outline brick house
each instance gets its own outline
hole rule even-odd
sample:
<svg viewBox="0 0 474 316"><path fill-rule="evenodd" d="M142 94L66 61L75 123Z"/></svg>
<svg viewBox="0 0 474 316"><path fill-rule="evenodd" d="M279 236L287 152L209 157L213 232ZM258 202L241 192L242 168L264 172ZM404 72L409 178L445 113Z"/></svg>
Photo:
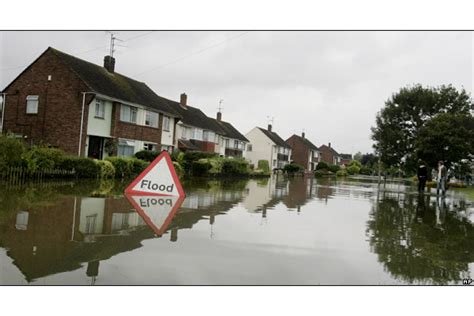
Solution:
<svg viewBox="0 0 474 316"><path fill-rule="evenodd" d="M250 146L247 151L247 157L251 164L257 165L259 160L267 160L269 165L270 169L282 169L285 165L290 163L291 149L289 145L276 133L272 130L272 126L270 123L266 129L255 127L244 136L250 141Z"/></svg>
<svg viewBox="0 0 474 316"><path fill-rule="evenodd" d="M319 147L320 155L320 161L323 161L330 165L340 165L341 161L341 158L338 152L331 147L331 143L328 143L328 145L323 145Z"/></svg>
<svg viewBox="0 0 474 316"><path fill-rule="evenodd" d="M312 171L316 169L316 166L319 161L320 152L317 146L316 146L310 141L305 137L305 133L300 136L294 134L285 141L290 146L292 150L291 161L292 161L304 167L308 171Z"/></svg>
<svg viewBox="0 0 474 316"><path fill-rule="evenodd" d="M340 154L341 160L340 159L340 164L343 165L347 166L353 159L351 154Z"/></svg>
<svg viewBox="0 0 474 316"><path fill-rule="evenodd" d="M175 140L175 126L181 116L170 106L170 101L155 94L145 83L137 81L115 72L115 59L109 55L105 57L103 67L80 59L50 47L30 65L2 91L5 103L2 132L12 133L23 139L30 145L40 144L61 149L70 154L101 159L109 155L130 156L140 150L169 150L174 148Z"/></svg>

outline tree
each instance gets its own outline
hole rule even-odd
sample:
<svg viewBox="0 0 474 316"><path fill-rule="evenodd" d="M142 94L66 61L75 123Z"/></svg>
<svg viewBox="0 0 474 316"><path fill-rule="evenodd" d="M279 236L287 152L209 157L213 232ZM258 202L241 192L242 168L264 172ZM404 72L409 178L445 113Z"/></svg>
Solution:
<svg viewBox="0 0 474 316"><path fill-rule="evenodd" d="M355 153L353 159L359 161L361 161L363 155L362 154L359 150L356 154Z"/></svg>
<svg viewBox="0 0 474 316"><path fill-rule="evenodd" d="M441 113L429 120L420 130L416 140L417 156L425 161L431 166L436 166L437 162L441 160L449 162L447 164L457 163L464 159L468 158L470 154L474 154L474 118L469 114L461 114Z"/></svg>
<svg viewBox="0 0 474 316"><path fill-rule="evenodd" d="M376 115L376 126L372 128L372 139L375 141L374 148L384 164L391 166L398 165L405 159L405 168L414 170L416 161L416 150L415 143L419 132L426 122L439 113L449 113L468 114L473 106L470 97L463 88L460 92L450 85L436 88L430 87L424 87L420 85L409 87L401 88L399 92L395 94L385 102L385 107Z"/></svg>
<svg viewBox="0 0 474 316"><path fill-rule="evenodd" d="M378 157L371 153L367 153L363 155L362 156L361 160L360 160L362 165L367 167L371 167L378 162Z"/></svg>

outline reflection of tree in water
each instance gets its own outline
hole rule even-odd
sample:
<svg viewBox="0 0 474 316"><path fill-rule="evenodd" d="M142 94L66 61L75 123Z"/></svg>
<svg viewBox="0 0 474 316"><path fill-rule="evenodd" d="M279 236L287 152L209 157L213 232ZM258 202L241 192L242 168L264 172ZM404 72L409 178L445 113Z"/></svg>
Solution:
<svg viewBox="0 0 474 316"><path fill-rule="evenodd" d="M469 269L468 264L474 261L474 225L468 220L457 215L462 209L449 207L444 200L430 200L430 197L419 197L409 196L404 200L399 202L394 198L383 198L375 204L371 213L367 231L372 251L378 254L379 260L390 273L395 277L410 283L422 283L445 284L449 282L458 282L467 276Z"/></svg>

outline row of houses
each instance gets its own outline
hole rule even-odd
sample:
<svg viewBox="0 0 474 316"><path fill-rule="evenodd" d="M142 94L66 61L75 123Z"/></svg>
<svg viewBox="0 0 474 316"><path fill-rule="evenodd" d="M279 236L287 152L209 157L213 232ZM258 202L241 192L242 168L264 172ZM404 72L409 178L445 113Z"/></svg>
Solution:
<svg viewBox="0 0 474 316"><path fill-rule="evenodd" d="M69 154L100 159L110 156L132 156L140 150L167 151L171 152L175 150L213 152L226 157L242 157L257 165L259 160L267 160L273 170L294 161L313 171L320 160L332 164L343 164L345 158L329 146L324 145L318 148L303 136L294 135L285 141L269 125L267 129L256 127L244 135L230 123L223 120L221 111L213 118L209 117L198 108L191 106L185 93L176 101L161 97L144 83L115 72L115 58L106 55L102 67L49 47L2 91L1 129L3 133L11 133L32 145L40 144L61 149Z"/></svg>

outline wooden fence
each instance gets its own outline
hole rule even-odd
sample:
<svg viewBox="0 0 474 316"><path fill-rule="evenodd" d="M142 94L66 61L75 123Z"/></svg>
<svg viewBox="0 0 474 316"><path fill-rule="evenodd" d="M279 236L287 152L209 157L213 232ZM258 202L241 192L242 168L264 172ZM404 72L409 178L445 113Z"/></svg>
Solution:
<svg viewBox="0 0 474 316"><path fill-rule="evenodd" d="M73 178L76 176L76 172L73 170L51 169L44 169L32 171L21 167L10 167L0 172L0 180L14 185L28 182L39 183L49 179L68 178Z"/></svg>

